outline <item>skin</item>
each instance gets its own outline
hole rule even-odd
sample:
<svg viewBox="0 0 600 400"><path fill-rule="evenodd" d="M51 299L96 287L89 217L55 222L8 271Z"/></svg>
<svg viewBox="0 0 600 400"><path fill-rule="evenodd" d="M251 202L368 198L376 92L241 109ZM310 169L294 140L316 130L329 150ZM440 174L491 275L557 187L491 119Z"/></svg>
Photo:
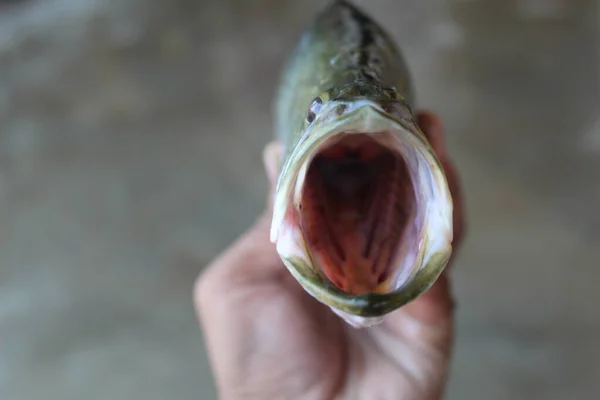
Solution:
<svg viewBox="0 0 600 400"><path fill-rule="evenodd" d="M249 399L408 399L441 399L444 393L453 342L454 310L448 268L430 289L412 302L392 313L378 326L357 330L349 326L326 307L308 295L286 269L269 239L269 230L272 214L272 204L268 203L265 210L256 223L207 267L197 280L195 288L195 301L220 399L226 400ZM417 119L445 169L454 201L455 248L460 245L464 228L461 196L455 171L444 150L442 125L434 114L419 113ZM265 148L265 167L273 192L277 171L277 159L282 146L273 142Z"/></svg>

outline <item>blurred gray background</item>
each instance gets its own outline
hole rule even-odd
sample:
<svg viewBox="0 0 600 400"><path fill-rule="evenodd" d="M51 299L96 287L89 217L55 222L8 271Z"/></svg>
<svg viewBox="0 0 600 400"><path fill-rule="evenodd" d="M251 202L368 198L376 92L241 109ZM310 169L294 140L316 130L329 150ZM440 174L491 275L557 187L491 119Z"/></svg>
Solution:
<svg viewBox="0 0 600 400"><path fill-rule="evenodd" d="M276 77L299 32L326 1L234 0L0 0L0 400L153 399L215 399L214 387L192 305L192 285L201 268L252 222L262 205L266 188L261 162L261 149L272 136L271 109ZM447 399L600 399L600 264L600 87L598 2L590 0L356 0L397 38L415 75L420 106L438 112L446 122L448 145L463 178L470 232L453 271L458 303L458 339Z"/></svg>

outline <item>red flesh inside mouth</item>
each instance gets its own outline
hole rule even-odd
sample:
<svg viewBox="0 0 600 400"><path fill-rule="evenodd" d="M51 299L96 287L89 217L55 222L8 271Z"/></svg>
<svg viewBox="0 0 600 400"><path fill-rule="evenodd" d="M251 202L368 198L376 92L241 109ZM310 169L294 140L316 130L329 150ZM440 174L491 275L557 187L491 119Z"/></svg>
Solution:
<svg viewBox="0 0 600 400"><path fill-rule="evenodd" d="M390 283L397 275L400 264L398 258L403 236L414 218L416 210L416 200L407 165L399 153L384 146L367 134L347 134L344 138L318 152L311 162L305 178L301 200L300 221L307 248L314 263L333 284L348 294L385 293L395 290Z"/></svg>

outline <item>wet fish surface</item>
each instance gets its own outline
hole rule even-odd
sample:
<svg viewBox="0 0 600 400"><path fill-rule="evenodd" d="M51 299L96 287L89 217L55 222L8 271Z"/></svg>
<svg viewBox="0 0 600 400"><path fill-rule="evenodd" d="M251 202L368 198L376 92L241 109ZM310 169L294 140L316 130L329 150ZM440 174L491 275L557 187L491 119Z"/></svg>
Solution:
<svg viewBox="0 0 600 400"><path fill-rule="evenodd" d="M275 105L275 124L276 136L283 149L275 196L271 237L283 262L290 272L309 294L328 306L352 326L365 327L380 323L384 316L416 298L432 285L444 269L452 252L452 201L443 169L428 141L415 122L413 111L414 91L405 59L389 34L360 9L346 1L335 1L322 10L302 34L283 71Z"/></svg>

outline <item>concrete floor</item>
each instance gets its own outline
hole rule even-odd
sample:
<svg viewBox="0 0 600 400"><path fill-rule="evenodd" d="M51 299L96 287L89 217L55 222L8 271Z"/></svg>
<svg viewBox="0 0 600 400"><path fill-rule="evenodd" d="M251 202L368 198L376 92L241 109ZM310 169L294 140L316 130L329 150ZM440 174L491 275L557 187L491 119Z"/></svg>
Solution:
<svg viewBox="0 0 600 400"><path fill-rule="evenodd" d="M34 0L0 2L0 400L145 399L214 399L215 393L191 302L192 283L203 266L251 223L261 206L267 188L260 160L261 149L271 136L271 103L277 74L298 33L324 1L145 0ZM592 0L418 0L364 0L360 3L397 37L414 72L420 105L439 112L447 124L449 146L464 180L470 231L454 272L459 308L458 339L448 399L590 399L600 397L600 313L596 304L600 301L600 77L597 3Z"/></svg>

